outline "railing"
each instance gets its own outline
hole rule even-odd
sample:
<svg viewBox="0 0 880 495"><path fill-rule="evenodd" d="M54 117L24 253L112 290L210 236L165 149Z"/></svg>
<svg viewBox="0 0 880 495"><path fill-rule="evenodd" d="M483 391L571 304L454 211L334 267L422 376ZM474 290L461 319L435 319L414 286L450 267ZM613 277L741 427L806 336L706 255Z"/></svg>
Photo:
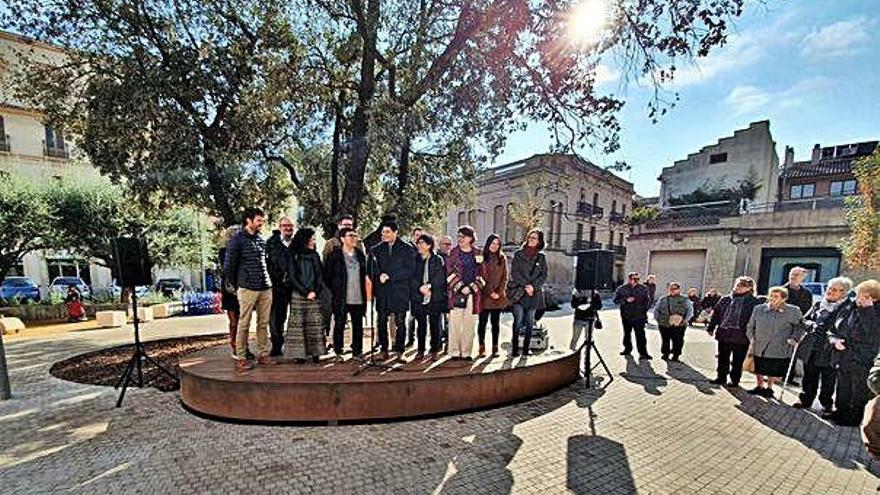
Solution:
<svg viewBox="0 0 880 495"><path fill-rule="evenodd" d="M845 203L845 197L839 196L825 196L821 197L791 200L786 200L781 202L767 203L757 203L748 205L747 210L749 214L762 213L768 213L788 211L811 210L833 208L842 208Z"/></svg>
<svg viewBox="0 0 880 495"><path fill-rule="evenodd" d="M602 244L598 242L592 241L578 240L572 241L572 252L584 251L594 249L602 249Z"/></svg>
<svg viewBox="0 0 880 495"><path fill-rule="evenodd" d="M10 152L11 151L10 144L10 137L8 134L4 134L6 135L1 136L0 143L0 151L6 152Z"/></svg>
<svg viewBox="0 0 880 495"><path fill-rule="evenodd" d="M609 248L607 249L614 251L615 255L622 256L626 256L626 247L624 246L609 246Z"/></svg>
<svg viewBox="0 0 880 495"><path fill-rule="evenodd" d="M577 214L587 216L596 216L601 217L604 213L604 209L591 203L587 202L577 202Z"/></svg>
<svg viewBox="0 0 880 495"><path fill-rule="evenodd" d="M626 223L625 215L623 213L617 212L612 212L609 216L609 221L612 223Z"/></svg>
<svg viewBox="0 0 880 495"><path fill-rule="evenodd" d="M46 145L45 140L43 143L44 155L48 157L65 159L69 159L69 152L66 144L61 145L60 147L56 145L50 147Z"/></svg>

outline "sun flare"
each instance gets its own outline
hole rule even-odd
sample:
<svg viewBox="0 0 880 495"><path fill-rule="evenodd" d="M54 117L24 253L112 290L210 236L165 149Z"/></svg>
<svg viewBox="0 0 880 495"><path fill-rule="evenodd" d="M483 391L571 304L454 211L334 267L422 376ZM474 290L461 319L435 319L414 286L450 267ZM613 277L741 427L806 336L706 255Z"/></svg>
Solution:
<svg viewBox="0 0 880 495"><path fill-rule="evenodd" d="M601 32L606 25L608 13L606 0L584 0L575 5L570 15L568 26L570 36L575 42L585 44L591 44L597 41Z"/></svg>

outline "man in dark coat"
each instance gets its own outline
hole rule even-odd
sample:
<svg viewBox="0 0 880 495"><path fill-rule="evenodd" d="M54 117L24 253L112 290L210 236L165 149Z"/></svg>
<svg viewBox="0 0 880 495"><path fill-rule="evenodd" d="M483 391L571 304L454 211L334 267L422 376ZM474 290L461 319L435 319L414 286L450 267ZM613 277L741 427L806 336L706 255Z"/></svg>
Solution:
<svg viewBox="0 0 880 495"><path fill-rule="evenodd" d="M813 305L813 295L808 289L802 286L803 281L807 273L806 269L799 267L794 267L789 272L789 282L783 286L788 290L788 296L787 303L796 306L801 310L802 314L806 315Z"/></svg>
<svg viewBox="0 0 880 495"><path fill-rule="evenodd" d="M344 227L339 230L340 247L329 252L324 262L324 271L325 283L332 295L332 306L334 322L333 333L333 348L338 358L343 352L346 316L350 314L352 325L352 353L355 358L360 357L363 351L363 321L365 314L367 298L366 293L366 256L360 248L357 232L352 227Z"/></svg>
<svg viewBox="0 0 880 495"><path fill-rule="evenodd" d="M649 288L640 283L640 274L631 271L628 275L628 283L619 287L615 292L614 302L619 305L624 332L623 343L624 348L620 355L630 355L632 351L632 333L635 332L636 345L641 359L651 359L646 347L645 326L647 322L647 312L651 305L652 300Z"/></svg>
<svg viewBox="0 0 880 495"><path fill-rule="evenodd" d="M293 288L287 276L288 269L290 262L290 247L294 232L294 223L288 218L284 216L279 223L279 229L275 231L266 244L268 255L268 268L271 281L273 294L270 325L271 347L270 356L281 356L288 313Z"/></svg>
<svg viewBox="0 0 880 495"><path fill-rule="evenodd" d="M852 309L852 302L847 299L848 293L852 287L851 279L839 277L829 281L825 294L822 300L814 304L804 317L808 332L798 348L798 355L804 365L804 376L802 382L802 390L799 402L792 405L796 408L810 408L819 392L821 381L821 391L818 395L823 409L822 416L827 419L833 418L834 394L837 376L831 358L831 345L828 339L829 332L833 332Z"/></svg>
<svg viewBox="0 0 880 495"><path fill-rule="evenodd" d="M410 303L411 280L415 275L416 253L412 246L398 238L399 225L395 222L391 221L383 223L381 233L383 241L372 248L372 265L369 270L376 295L376 304L378 315L378 331L382 352L378 359L388 359L388 318L393 315L397 330L394 346L394 350L401 358L404 351L406 320L406 314Z"/></svg>
<svg viewBox="0 0 880 495"><path fill-rule="evenodd" d="M721 298L715 306L707 331L710 336L714 335L718 343L717 377L710 383L738 388L742 373L743 363L747 355L749 346L749 340L746 333L747 326L755 307L765 302L767 298L755 296L755 281L749 277L738 277L735 282L731 293ZM731 382L726 382L729 375Z"/></svg>

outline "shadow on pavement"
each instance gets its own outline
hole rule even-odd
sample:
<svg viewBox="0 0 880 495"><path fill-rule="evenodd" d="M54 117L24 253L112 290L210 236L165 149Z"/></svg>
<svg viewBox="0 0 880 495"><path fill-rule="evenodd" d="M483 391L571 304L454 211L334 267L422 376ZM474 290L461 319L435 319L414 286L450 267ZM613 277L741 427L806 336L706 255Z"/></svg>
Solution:
<svg viewBox="0 0 880 495"><path fill-rule="evenodd" d="M652 395L661 395L660 387L665 387L668 382L665 376L657 374L652 367L650 360L637 360L630 356L626 356L626 368L625 372L620 373L620 376L631 382L642 386L646 392Z"/></svg>
<svg viewBox="0 0 880 495"><path fill-rule="evenodd" d="M859 428L853 427L839 427L818 417L810 412L792 408L773 399L764 399L753 396L741 389L728 389L729 393L740 401L736 408L775 431L799 442L839 467L852 470L861 465L876 475L880 474L874 465L862 444Z"/></svg>
<svg viewBox="0 0 880 495"><path fill-rule="evenodd" d="M597 434L594 420L595 416L591 407L605 392L600 390L593 390L585 393L577 399L578 406L587 409L590 434L568 437L566 461L566 486L572 493L579 494L608 493L636 493L636 487L624 444L615 441Z"/></svg>

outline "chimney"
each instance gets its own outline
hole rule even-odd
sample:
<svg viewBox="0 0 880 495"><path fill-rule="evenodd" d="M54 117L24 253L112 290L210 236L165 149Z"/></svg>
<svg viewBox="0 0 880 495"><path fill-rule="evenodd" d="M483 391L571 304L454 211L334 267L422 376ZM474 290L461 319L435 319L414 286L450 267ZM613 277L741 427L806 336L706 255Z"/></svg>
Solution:
<svg viewBox="0 0 880 495"><path fill-rule="evenodd" d="M794 160L794 149L790 146L786 146L785 149L784 162L783 166L787 168L793 164Z"/></svg>
<svg viewBox="0 0 880 495"><path fill-rule="evenodd" d="M812 154L811 161L812 164L816 164L820 161L821 157L821 148L819 144L817 144L819 143L815 144L812 150Z"/></svg>

